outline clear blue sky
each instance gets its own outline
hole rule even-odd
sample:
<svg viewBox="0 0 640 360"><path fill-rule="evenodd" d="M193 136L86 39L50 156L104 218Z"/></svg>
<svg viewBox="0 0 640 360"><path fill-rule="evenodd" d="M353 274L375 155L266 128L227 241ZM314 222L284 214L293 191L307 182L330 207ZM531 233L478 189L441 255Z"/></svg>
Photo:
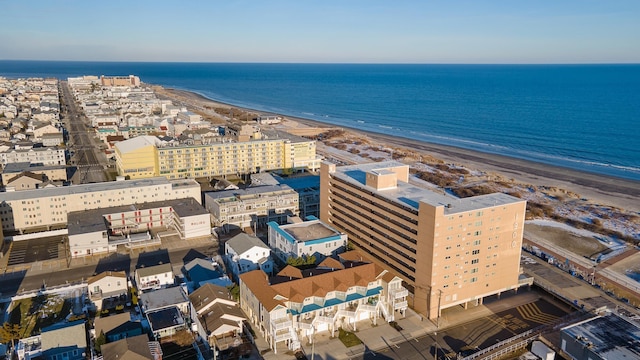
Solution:
<svg viewBox="0 0 640 360"><path fill-rule="evenodd" d="M640 0L473 0L466 1L444 0L255 0L147 1L99 0L0 0L0 59L130 61L265 62L441 63L640 63Z"/></svg>

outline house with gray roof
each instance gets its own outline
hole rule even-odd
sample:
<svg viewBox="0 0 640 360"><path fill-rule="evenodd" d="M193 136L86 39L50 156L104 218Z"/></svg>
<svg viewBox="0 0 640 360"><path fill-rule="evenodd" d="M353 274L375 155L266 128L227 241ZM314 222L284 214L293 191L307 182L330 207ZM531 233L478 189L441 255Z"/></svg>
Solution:
<svg viewBox="0 0 640 360"><path fill-rule="evenodd" d="M86 358L87 348L87 334L84 320L80 320L75 322L63 323L59 323L46 328L42 329L41 340L42 355L45 360L55 360L59 359L72 360L80 360Z"/></svg>
<svg viewBox="0 0 640 360"><path fill-rule="evenodd" d="M260 269L271 276L274 266L271 257L271 249L261 240L257 236L241 233L228 240L225 244L225 261L227 265L227 269L231 271L235 280L241 274L253 270Z"/></svg>
<svg viewBox="0 0 640 360"><path fill-rule="evenodd" d="M185 291L180 285L173 287L155 290L154 291L140 294L139 301L138 303L144 313L170 307L176 307L185 315L189 314L189 300Z"/></svg>
<svg viewBox="0 0 640 360"><path fill-rule="evenodd" d="M163 264L136 269L135 276L136 284L139 291L158 289L169 286L174 284L175 280L172 266L169 262L168 264Z"/></svg>

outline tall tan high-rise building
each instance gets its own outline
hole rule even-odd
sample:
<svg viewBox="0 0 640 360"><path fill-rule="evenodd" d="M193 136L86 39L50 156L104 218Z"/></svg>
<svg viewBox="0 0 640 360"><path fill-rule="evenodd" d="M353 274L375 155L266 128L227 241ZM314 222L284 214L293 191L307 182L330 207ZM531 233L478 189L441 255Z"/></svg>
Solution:
<svg viewBox="0 0 640 360"><path fill-rule="evenodd" d="M320 216L322 220L347 233L350 241L377 262L399 275L414 294L414 308L432 319L438 319L442 309L458 305L481 304L482 298L519 287L519 269L526 201L501 193L490 194L461 199L409 184L409 166L393 161L338 167L328 162L321 163L321 193Z"/></svg>

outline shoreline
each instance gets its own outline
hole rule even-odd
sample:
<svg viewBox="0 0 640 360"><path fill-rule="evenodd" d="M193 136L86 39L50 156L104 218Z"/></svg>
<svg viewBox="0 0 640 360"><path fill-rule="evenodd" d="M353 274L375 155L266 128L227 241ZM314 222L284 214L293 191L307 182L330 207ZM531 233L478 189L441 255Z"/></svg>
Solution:
<svg viewBox="0 0 640 360"><path fill-rule="evenodd" d="M369 138L381 144L386 144L409 149L435 157L446 162L464 166L470 169L500 174L506 178L530 185L557 187L572 191L597 204L604 204L635 212L640 214L640 181L616 177L609 175L588 172L502 155L466 149L450 145L444 145L364 130L347 126L341 126L305 118L282 115L286 119L311 127L324 128L341 128L349 132ZM181 96L187 100L205 102L214 106L235 108L250 112L259 113L263 111L247 108L211 99L194 91L147 84L151 86L158 86L169 94Z"/></svg>

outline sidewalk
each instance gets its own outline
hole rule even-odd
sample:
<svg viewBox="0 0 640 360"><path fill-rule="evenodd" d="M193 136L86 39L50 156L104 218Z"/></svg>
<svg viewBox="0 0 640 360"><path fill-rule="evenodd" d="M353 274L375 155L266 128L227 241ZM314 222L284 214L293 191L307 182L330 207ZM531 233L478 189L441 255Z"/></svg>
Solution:
<svg viewBox="0 0 640 360"><path fill-rule="evenodd" d="M377 325L373 325L370 320L364 320L357 323L355 334L361 340L362 344L347 348L337 337L337 329L332 339L329 331L320 332L315 335L315 345L310 343L308 338L299 339L304 352L309 360L314 353L314 360L337 360L355 358L370 352L378 352L385 349L392 348L397 344L414 339L418 339L438 331L438 327L441 330L494 314L485 304L467 308L457 307L448 309L439 320L439 326L431 320L425 319L411 309L407 310L406 318L395 318L402 330L398 331L387 323L383 318L378 318ZM258 335L256 339L256 345L260 351L266 351L263 355L264 360L294 359L293 354L280 342L277 354L270 350L265 340ZM532 293L522 293L518 295L504 299L497 305L497 309L509 308L533 301L538 295Z"/></svg>

